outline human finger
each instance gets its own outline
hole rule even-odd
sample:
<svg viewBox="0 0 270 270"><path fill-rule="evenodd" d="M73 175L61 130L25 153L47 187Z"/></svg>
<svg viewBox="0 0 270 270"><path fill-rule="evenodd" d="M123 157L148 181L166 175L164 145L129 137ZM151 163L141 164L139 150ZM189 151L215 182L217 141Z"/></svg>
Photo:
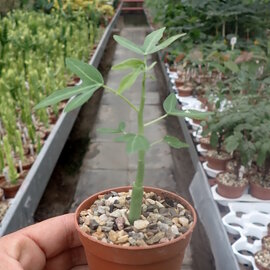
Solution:
<svg viewBox="0 0 270 270"><path fill-rule="evenodd" d="M48 260L47 259L45 270L53 270L58 269L65 270L69 270L73 267L79 266L83 266L87 265L87 262L83 247L77 247L68 250Z"/></svg>
<svg viewBox="0 0 270 270"><path fill-rule="evenodd" d="M22 230L22 233L31 239L42 249L45 254L46 258L49 259L54 257L66 250L77 247L81 246L81 244L75 227L74 220L74 214L69 214L60 216L46 220L40 223L33 225Z"/></svg>

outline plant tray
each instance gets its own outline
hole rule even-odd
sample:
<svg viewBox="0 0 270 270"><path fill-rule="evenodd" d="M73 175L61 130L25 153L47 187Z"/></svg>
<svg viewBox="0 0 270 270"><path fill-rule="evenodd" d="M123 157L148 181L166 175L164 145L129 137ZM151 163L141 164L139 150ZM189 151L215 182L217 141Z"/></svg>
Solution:
<svg viewBox="0 0 270 270"><path fill-rule="evenodd" d="M203 148L202 148L200 144L198 144L197 143L196 148L200 155L205 156L206 156L207 150Z"/></svg>
<svg viewBox="0 0 270 270"><path fill-rule="evenodd" d="M226 206L231 202L240 202L259 203L267 203L270 210L270 200L261 200L254 197L250 194L248 193L248 189L247 187L244 193L241 197L234 199L226 198L222 196L217 193L217 185L214 185L211 189L213 196L214 200L221 204Z"/></svg>
<svg viewBox="0 0 270 270"><path fill-rule="evenodd" d="M240 264L245 264L252 265L254 270L258 269L257 268L254 261L254 255L257 251L261 249L261 238L267 234L267 224L270 223L270 210L269 203L233 203L229 202L228 205L230 212L222 218L223 223L227 231L228 232L234 235L238 235L241 237L235 241L232 245L232 249L238 260ZM249 243L249 239L254 239L253 243ZM247 254L242 254L245 252Z"/></svg>
<svg viewBox="0 0 270 270"><path fill-rule="evenodd" d="M215 170L209 167L208 166L208 162L205 162L202 164L204 169L206 173L209 177L214 178L216 177L218 173L223 172L219 170Z"/></svg>

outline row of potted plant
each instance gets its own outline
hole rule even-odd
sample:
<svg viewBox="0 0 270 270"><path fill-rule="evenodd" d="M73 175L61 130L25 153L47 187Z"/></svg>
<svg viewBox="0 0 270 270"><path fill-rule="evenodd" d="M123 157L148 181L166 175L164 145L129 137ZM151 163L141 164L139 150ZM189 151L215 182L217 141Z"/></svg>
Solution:
<svg viewBox="0 0 270 270"><path fill-rule="evenodd" d="M38 102L45 96L53 92L56 87L63 87L67 85L73 85L78 82L78 78L72 76L65 70L65 57L70 56L88 61L103 30L99 26L101 22L97 19L92 20L88 10L82 10L66 12L67 13L53 12L49 16L39 12L16 10L1 19L0 32L0 71L1 75L0 83L0 184L4 191L4 198L8 199L14 196L22 182L54 125L66 102L38 111L33 111L33 105Z"/></svg>

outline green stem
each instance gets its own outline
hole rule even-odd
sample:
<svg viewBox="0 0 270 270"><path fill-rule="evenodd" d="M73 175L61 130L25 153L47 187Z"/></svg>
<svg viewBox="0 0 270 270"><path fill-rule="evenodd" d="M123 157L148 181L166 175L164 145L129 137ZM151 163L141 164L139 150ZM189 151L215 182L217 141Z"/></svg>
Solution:
<svg viewBox="0 0 270 270"><path fill-rule="evenodd" d="M117 96L118 96L122 99L132 108L138 113L139 111L137 107L133 104L124 96L113 89L105 85L103 85L104 89L108 90L109 91Z"/></svg>
<svg viewBox="0 0 270 270"><path fill-rule="evenodd" d="M163 142L163 137L162 139L155 141L153 143L152 142L150 146L152 147L153 146L162 142Z"/></svg>
<svg viewBox="0 0 270 270"><path fill-rule="evenodd" d="M142 150L138 152L138 163L136 179L135 183L133 183L131 202L130 204L129 221L133 224L135 220L141 219L140 218L141 214L141 210L143 195L143 186L145 167L145 152L146 151ZM143 74L142 86L141 95L140 108L138 114L138 134L140 135L144 135L144 120L143 116L144 114L145 98L145 94L146 88L145 90L146 74L147 60L145 55L144 60L145 66Z"/></svg>
<svg viewBox="0 0 270 270"><path fill-rule="evenodd" d="M160 117L150 121L150 122L145 123L144 126L145 127L149 126L160 121L168 116L168 114L165 114Z"/></svg>

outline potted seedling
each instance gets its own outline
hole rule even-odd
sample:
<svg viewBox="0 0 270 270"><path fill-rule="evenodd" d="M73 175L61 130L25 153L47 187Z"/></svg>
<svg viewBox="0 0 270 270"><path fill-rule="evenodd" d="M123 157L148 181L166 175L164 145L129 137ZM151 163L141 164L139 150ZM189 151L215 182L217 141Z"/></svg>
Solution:
<svg viewBox="0 0 270 270"><path fill-rule="evenodd" d="M13 198L16 194L18 190L22 183L22 180L21 180L16 168L15 163L12 156L12 150L7 137L8 136L4 136L3 141L3 146L6 160L7 166L4 170L5 174L5 177L6 181L5 182L1 184L1 187L4 191L5 198Z"/></svg>
<svg viewBox="0 0 270 270"><path fill-rule="evenodd" d="M268 138L268 134L270 134L269 124L269 120L264 119L262 113L260 116L261 124L253 127L252 138L255 143L253 144L256 149L257 157L254 161L256 162L257 168L257 172L250 175L250 193L255 197L260 199L269 200L270 198L270 172L269 174L270 166L270 146ZM261 108L261 112L263 112L264 105Z"/></svg>
<svg viewBox="0 0 270 270"><path fill-rule="evenodd" d="M147 123L144 122L144 108L146 92L145 84L148 71L154 67L155 63L150 66L147 65L147 56L163 49L183 35L178 35L170 38L158 44L162 37L165 27L153 32L146 37L143 46L137 45L126 39L119 36L114 36L115 40L122 46L144 57L143 60L135 58L125 60L112 68L116 70L132 69L132 72L125 76L120 83L117 91L104 84L102 76L98 70L92 66L73 59L66 59L67 67L82 79L82 84L73 88L57 91L37 105L36 108L45 107L76 95L66 106L65 111L68 112L84 104L96 91L102 87L107 91L113 93L129 105L137 113L138 127L138 133L129 133L122 122L114 129L107 128L99 130L106 133L118 134L117 141L126 143L126 149L128 153L137 152L138 158L137 175L133 187L122 187L100 192L85 200L77 209L75 223L86 252L89 267L96 269L113 269L117 270L140 269L163 270L167 268L173 270L179 269L184 255L184 250L188 243L196 222L196 213L189 203L177 195L163 190L143 186L145 163L145 153L151 146L150 140L145 137L144 129L169 115L200 118L206 116L194 111L178 111L176 107L177 101L174 94L170 94L163 103L164 115ZM141 97L139 108L134 104L123 94L142 73ZM176 138L171 136L166 136L159 141L167 142L172 147L180 148L187 146Z"/></svg>

